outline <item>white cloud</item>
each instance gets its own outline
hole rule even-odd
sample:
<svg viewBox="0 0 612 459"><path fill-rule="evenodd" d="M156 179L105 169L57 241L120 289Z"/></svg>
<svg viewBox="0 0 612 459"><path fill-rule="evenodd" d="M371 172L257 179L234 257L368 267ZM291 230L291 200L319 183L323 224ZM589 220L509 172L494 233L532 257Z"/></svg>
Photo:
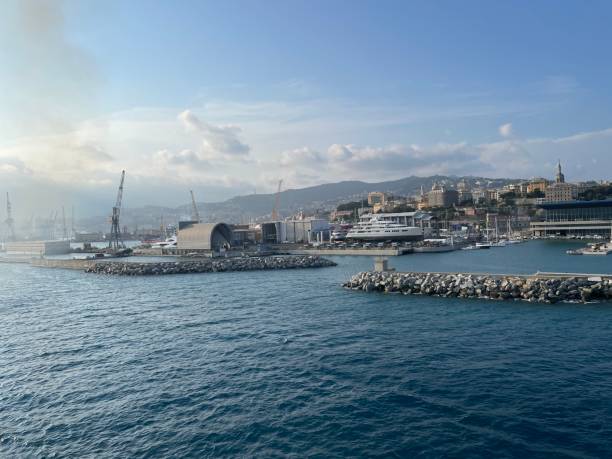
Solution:
<svg viewBox="0 0 612 459"><path fill-rule="evenodd" d="M218 159L233 159L237 157L245 157L249 152L251 148L240 140L241 129L237 126L230 125L226 126L216 126L205 122L201 120L190 110L186 110L179 114L178 118L183 124L188 131L197 133L201 135L202 141L201 149L203 158L211 160Z"/></svg>
<svg viewBox="0 0 612 459"><path fill-rule="evenodd" d="M290 167L302 166L319 167L323 165L326 161L326 157L317 151L307 147L302 147L294 150L284 151L281 155L280 162L281 166Z"/></svg>
<svg viewBox="0 0 612 459"><path fill-rule="evenodd" d="M505 138L512 136L513 132L513 128L512 123L507 123L500 126L499 127L499 132L502 137L507 137Z"/></svg>

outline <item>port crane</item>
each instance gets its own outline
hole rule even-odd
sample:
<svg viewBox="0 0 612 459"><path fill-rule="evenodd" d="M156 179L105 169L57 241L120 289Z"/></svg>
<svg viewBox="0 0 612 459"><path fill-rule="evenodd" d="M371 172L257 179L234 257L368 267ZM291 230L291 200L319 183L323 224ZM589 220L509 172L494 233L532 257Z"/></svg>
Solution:
<svg viewBox="0 0 612 459"><path fill-rule="evenodd" d="M271 217L272 221L276 221L280 218L279 217L278 213L280 204L280 196L283 179L279 180L277 192L275 196L275 201Z"/></svg>
<svg viewBox="0 0 612 459"><path fill-rule="evenodd" d="M201 220L197 206L193 190L190 190L192 205L192 220L200 224Z"/></svg>
<svg viewBox="0 0 612 459"><path fill-rule="evenodd" d="M121 178L116 201L115 205L112 210L111 223L111 230L109 242L109 248L113 252L117 252L124 248L124 245L121 236L120 226L119 222L122 198L125 175L125 170L123 170L121 174Z"/></svg>
<svg viewBox="0 0 612 459"><path fill-rule="evenodd" d="M13 241L15 240L14 221L12 217L12 208L11 203L9 198L9 194L7 191L6 196L6 211L7 217L5 221L6 224L8 228L8 236L9 240Z"/></svg>

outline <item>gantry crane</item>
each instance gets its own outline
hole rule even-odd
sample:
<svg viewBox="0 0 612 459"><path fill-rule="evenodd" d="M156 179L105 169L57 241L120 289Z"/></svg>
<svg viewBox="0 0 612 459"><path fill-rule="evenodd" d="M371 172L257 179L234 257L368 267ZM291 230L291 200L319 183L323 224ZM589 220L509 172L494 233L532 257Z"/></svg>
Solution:
<svg viewBox="0 0 612 459"><path fill-rule="evenodd" d="M111 223L111 230L109 242L109 249L114 252L117 252L123 248L125 248L121 237L120 224L119 222L122 198L125 174L125 170L122 170L121 176L120 183L117 196L116 203L112 210Z"/></svg>
<svg viewBox="0 0 612 459"><path fill-rule="evenodd" d="M193 190L190 190L191 197L192 203L192 220L200 224L201 220L197 206Z"/></svg>
<svg viewBox="0 0 612 459"><path fill-rule="evenodd" d="M272 221L276 221L280 218L279 217L278 213L280 204L280 196L283 179L279 180L277 192L275 196L275 201L271 217Z"/></svg>

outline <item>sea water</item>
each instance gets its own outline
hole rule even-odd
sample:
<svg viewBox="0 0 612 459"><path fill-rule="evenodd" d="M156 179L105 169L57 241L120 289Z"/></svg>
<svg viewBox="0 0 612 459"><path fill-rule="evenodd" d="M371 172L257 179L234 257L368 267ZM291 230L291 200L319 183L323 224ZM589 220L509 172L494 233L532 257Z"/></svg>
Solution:
<svg viewBox="0 0 612 459"><path fill-rule="evenodd" d="M339 285L356 272L373 268L370 257L334 257L339 266L325 269L226 273L124 278L0 263L0 456L9 457L607 457L612 452L612 304L538 304L365 293L345 290ZM612 257L566 256L570 243L534 241L502 248L435 254L415 254L389 259L398 270L518 273L549 271L612 273Z"/></svg>

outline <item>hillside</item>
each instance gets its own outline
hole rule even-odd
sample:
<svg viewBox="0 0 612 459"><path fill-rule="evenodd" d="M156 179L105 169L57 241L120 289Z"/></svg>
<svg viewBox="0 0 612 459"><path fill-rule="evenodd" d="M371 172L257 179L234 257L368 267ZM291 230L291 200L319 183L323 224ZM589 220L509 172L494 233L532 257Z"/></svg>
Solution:
<svg viewBox="0 0 612 459"><path fill-rule="evenodd" d="M299 211L328 210L334 209L341 202L364 199L370 191L382 191L402 196L419 194L422 185L425 191L430 190L434 182L455 188L460 180L464 180L472 187L483 185L495 187L519 181L518 179L495 179L480 177L467 177L441 176L419 177L412 176L397 180L373 183L358 181L345 181L282 191L280 199L280 216L287 216ZM198 203L200 214L205 221L223 221L233 223L247 222L252 219L270 215L274 202L274 194L252 194L232 198L224 202L212 203ZM187 204L174 208L160 207L152 205L140 208L127 208L122 211L122 223L132 229L137 225L141 227L158 227L162 214L165 222L173 222L183 218L188 218L192 208ZM105 217L96 217L80 221L87 229L103 229L107 226Z"/></svg>

